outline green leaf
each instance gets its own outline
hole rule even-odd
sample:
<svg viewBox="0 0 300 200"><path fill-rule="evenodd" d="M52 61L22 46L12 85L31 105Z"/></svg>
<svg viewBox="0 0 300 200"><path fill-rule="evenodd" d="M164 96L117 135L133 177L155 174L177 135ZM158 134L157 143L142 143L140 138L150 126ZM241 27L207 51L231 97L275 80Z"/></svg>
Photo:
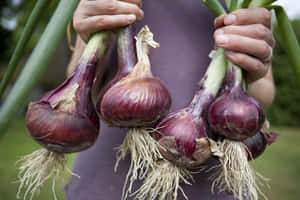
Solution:
<svg viewBox="0 0 300 200"><path fill-rule="evenodd" d="M222 5L221 4L218 0L203 0L203 1L215 14L219 16L219 15L226 14L226 12Z"/></svg>
<svg viewBox="0 0 300 200"><path fill-rule="evenodd" d="M53 55L59 43L65 34L66 28L68 23L72 17L73 13L77 6L80 0L61 0L57 7L55 12L46 28L33 52L24 67L14 86L9 94L0 110L0 136L3 136L9 122L12 118L23 105L25 101L34 87L37 83L41 76L45 71L47 67L49 62Z"/></svg>
<svg viewBox="0 0 300 200"><path fill-rule="evenodd" d="M229 10L229 9L231 6L231 0L225 0L225 3L228 10Z"/></svg>
<svg viewBox="0 0 300 200"><path fill-rule="evenodd" d="M242 8L248 8L251 1L252 0L243 0L242 4L241 5Z"/></svg>
<svg viewBox="0 0 300 200"><path fill-rule="evenodd" d="M4 75L0 85L0 100L4 92L16 69L17 65L19 61L22 56L23 51L26 44L31 37L34 28L40 19L41 16L49 3L47 0L38 0L31 14L28 19L24 29L11 58L8 65L7 69Z"/></svg>
<svg viewBox="0 0 300 200"><path fill-rule="evenodd" d="M278 29L286 51L290 62L293 68L299 84L300 84L300 50L299 43L290 21L286 13L282 7L280 6L267 6L266 8L275 10L276 17L278 25Z"/></svg>
<svg viewBox="0 0 300 200"><path fill-rule="evenodd" d="M248 7L251 8L263 7L269 5L270 5L276 1L278 0L252 0L249 5Z"/></svg>

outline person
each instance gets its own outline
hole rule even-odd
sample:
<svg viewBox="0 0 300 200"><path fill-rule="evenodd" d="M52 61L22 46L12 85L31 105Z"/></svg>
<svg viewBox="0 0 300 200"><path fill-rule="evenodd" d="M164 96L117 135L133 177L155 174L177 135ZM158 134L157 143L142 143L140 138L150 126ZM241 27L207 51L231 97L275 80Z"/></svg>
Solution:
<svg viewBox="0 0 300 200"><path fill-rule="evenodd" d="M242 9L235 11L230 14L220 16L215 19L215 15L206 6L201 0L151 0L147 1L137 0L81 0L74 14L73 21L74 27L80 36L76 43L76 49L70 65L71 69L84 48L85 43L94 32L128 25L133 23L137 30L147 23L154 35L154 39L159 42L161 47L151 51L151 62L153 74L159 76L171 93L172 99L172 106L170 111L174 111L184 107L190 102L197 88L197 84L203 75L210 61L208 54L215 46L224 48L228 59L240 66L246 71L246 79L249 85L248 92L266 108L271 105L274 97L275 91L271 67L272 49L275 44L271 29L271 13L264 8ZM110 127L102 123L99 137L95 145L89 149L78 154L72 172L79 174L81 178L73 177L65 187L65 195L68 200L111 200L120 199L124 181L129 165L129 159L122 161L116 174L113 169L115 162L115 147L122 143L126 130ZM194 176L195 182L192 186L182 185L185 192L191 200L201 199L206 200L218 199L223 200L233 199L233 197L225 193L212 194L210 188L209 174L201 173ZM116 51L114 47L107 67L111 78L116 70L117 64ZM179 196L178 200L182 200L184 196Z"/></svg>

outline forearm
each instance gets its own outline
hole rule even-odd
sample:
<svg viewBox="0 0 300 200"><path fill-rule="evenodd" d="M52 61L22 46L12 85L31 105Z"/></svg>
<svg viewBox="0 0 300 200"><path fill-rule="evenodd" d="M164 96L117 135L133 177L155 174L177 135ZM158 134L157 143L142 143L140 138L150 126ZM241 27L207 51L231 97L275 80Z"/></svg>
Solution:
<svg viewBox="0 0 300 200"><path fill-rule="evenodd" d="M261 104L265 109L271 106L275 96L275 86L273 78L272 71L271 67L270 66L269 70L265 76L265 77L262 78L250 84L248 89L248 93L261 103Z"/></svg>

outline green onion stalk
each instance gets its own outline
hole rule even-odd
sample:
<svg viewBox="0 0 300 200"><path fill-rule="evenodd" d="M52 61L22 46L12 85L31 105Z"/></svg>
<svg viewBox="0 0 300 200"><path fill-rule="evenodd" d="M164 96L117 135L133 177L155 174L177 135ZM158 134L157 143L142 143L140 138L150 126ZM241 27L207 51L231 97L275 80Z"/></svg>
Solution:
<svg viewBox="0 0 300 200"><path fill-rule="evenodd" d="M38 0L31 14L28 19L23 31L20 39L17 44L9 63L0 85L0 100L4 92L16 69L17 65L19 61L22 56L22 53L25 48L24 48L29 40L34 29L45 9L48 4L48 0Z"/></svg>
<svg viewBox="0 0 300 200"><path fill-rule="evenodd" d="M10 121L20 109L23 106L32 90L36 85L41 77L47 69L48 64L61 40L65 36L65 32L67 25L71 18L80 0L75 0L71 1L63 0L58 5L55 12L52 17L50 21L42 35L39 41L25 65L13 87L4 101L1 107L0 112L0 137L4 135Z"/></svg>
<svg viewBox="0 0 300 200"><path fill-rule="evenodd" d="M102 61L107 52L110 41L110 31L103 31L93 35L88 42L75 70L69 78L56 89L46 93L43 97L29 104L28 110L26 114L26 125L33 139L43 146L44 148L24 157L20 161L19 174L20 184L18 197L24 187L25 189L24 200L29 193L32 199L42 186L48 179L53 178L53 186L56 180L62 177L60 172L64 172L66 163L65 154L79 152L91 147L95 142L99 133L100 126L98 116L93 104L91 96L92 86L94 82L97 66L104 66Z"/></svg>

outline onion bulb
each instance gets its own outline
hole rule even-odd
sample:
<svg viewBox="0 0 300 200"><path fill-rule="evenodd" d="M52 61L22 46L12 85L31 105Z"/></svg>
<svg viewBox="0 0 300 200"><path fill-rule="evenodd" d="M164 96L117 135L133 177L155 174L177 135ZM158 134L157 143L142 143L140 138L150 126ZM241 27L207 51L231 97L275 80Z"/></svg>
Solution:
<svg viewBox="0 0 300 200"><path fill-rule="evenodd" d="M208 112L208 122L214 133L220 136L220 149L223 153L223 156L219 158L220 162L220 168L213 177L213 181L212 188L218 188L219 192L226 191L234 195L235 198L242 199L256 200L258 197L258 192L262 194L256 181L256 173L251 167L248 162L248 153L246 145L241 141L254 136L262 127L265 120L265 115L263 109L256 100L255 100L246 93L243 88L243 77L241 68L229 62L225 84L219 96L210 106Z"/></svg>
<svg viewBox="0 0 300 200"><path fill-rule="evenodd" d="M138 200L153 200L157 198L167 200L176 200L178 196L178 190L181 190L183 195L187 200L187 197L180 186L180 182L191 184L192 176L192 169L201 168L206 161L213 156L222 156L219 151L216 143L208 137L209 133L206 118L208 107L214 100L222 84L225 75L227 62L223 49L218 49L213 58L204 76L200 82L200 85L191 102L187 107L176 112L171 113L161 120L156 127L152 135L154 139L158 141L161 153L164 158L157 161L154 169L150 171L142 186L135 193Z"/></svg>
<svg viewBox="0 0 300 200"><path fill-rule="evenodd" d="M24 200L28 194L33 198L34 194L39 193L41 187L45 181L52 177L54 186L55 180L61 177L60 172L64 170L66 162L64 155L66 153L72 153L82 151L88 148L94 144L97 138L99 131L99 120L91 98L91 91L95 76L97 66L107 51L110 38L110 31L102 31L104 32L94 34L89 41L80 59L75 72L61 85L56 89L47 93L37 101L30 103L26 116L26 125L33 139L45 148L37 151L21 159L21 163L19 175L20 179L20 184L17 196L19 196L23 188L27 188L24 195Z"/></svg>
<svg viewBox="0 0 300 200"><path fill-rule="evenodd" d="M131 153L131 162L124 186L122 199L126 199L129 192L131 192L133 182L138 178L142 179L146 174L148 170L152 168L153 162L160 157L160 154L155 140L153 140L147 127L153 124L167 113L171 104L171 97L167 89L159 78L154 76L151 71L151 67L149 58L150 48L156 48L160 45L153 40L153 35L146 25L138 34L136 38L137 62L131 72L126 76L113 83L100 99L97 107L103 121L112 126L123 127L128 127L129 129L123 142L118 148L115 171L120 160L125 158L127 154ZM126 189L128 180L130 181L127 191ZM123 45L121 40L117 44ZM119 54L119 57L125 56ZM124 60L122 58L118 60Z"/></svg>

